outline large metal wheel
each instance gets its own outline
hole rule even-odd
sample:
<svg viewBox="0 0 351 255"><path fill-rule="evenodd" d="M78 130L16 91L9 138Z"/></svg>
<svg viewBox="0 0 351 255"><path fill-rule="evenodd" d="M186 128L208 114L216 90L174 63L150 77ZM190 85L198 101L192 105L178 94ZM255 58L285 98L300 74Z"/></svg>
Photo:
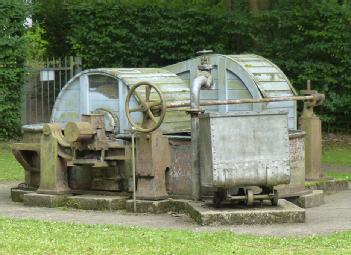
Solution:
<svg viewBox="0 0 351 255"><path fill-rule="evenodd" d="M133 129L142 132L151 132L157 129L161 125L166 113L166 102L160 89L155 85L148 82L139 82L130 88L126 98L125 105L125 110L127 118ZM130 114L134 112L142 112L142 119L141 123L136 123ZM137 107L130 108L130 105L132 97L136 99L137 103ZM156 99L150 99L152 89L156 92ZM143 86L145 91L145 96L142 96L137 90L143 90Z"/></svg>

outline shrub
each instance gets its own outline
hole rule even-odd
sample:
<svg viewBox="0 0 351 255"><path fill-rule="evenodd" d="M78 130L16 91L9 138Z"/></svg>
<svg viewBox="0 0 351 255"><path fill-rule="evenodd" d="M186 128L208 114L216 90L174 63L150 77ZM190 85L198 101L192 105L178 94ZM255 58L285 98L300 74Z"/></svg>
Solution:
<svg viewBox="0 0 351 255"><path fill-rule="evenodd" d="M0 83L0 139L11 138L18 134L21 117L21 90L23 82L24 66L23 67L26 46L23 35L25 31L24 23L26 16L26 7L22 0L5 0L0 2Z"/></svg>

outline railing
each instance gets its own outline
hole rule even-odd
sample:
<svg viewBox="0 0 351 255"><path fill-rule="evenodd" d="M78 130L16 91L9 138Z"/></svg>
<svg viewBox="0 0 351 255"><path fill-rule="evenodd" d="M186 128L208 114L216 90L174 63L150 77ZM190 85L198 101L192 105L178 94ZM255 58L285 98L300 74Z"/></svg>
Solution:
<svg viewBox="0 0 351 255"><path fill-rule="evenodd" d="M81 59L78 57L70 57L46 59L37 67L26 67L27 71L26 71L24 88L23 93L23 105L22 120L23 124L32 124L49 122L53 106L58 94L67 82L76 74L81 71Z"/></svg>

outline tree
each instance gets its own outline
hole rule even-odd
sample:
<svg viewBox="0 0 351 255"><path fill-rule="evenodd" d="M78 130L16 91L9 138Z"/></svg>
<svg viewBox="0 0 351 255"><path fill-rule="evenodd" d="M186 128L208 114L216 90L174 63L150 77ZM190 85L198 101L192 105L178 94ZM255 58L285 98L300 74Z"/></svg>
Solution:
<svg viewBox="0 0 351 255"><path fill-rule="evenodd" d="M47 54L53 56L64 56L69 54L70 47L67 41L68 22L68 17L66 9L66 0L33 0L33 22L34 24L38 23L45 31L43 38L48 41L47 50Z"/></svg>

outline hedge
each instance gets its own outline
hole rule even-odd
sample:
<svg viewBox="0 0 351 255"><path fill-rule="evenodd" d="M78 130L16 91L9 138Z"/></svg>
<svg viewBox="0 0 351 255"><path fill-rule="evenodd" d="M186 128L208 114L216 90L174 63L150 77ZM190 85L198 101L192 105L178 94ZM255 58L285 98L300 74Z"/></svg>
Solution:
<svg viewBox="0 0 351 255"><path fill-rule="evenodd" d="M327 96L325 104L319 111L328 131L339 131L350 132L351 102L351 23L350 4L341 4L334 0L286 0L274 1L273 11L251 12L244 8L246 0L236 1L240 7L232 10L218 7L199 5L164 5L162 1L138 4L133 1L107 1L78 1L68 5L70 33L68 37L71 44L72 53L83 57L83 63L88 67L139 67L162 66L194 57L196 50L207 48L223 54L252 52L268 58L282 68L297 89L302 89L308 79L312 81L313 87Z"/></svg>
<svg viewBox="0 0 351 255"><path fill-rule="evenodd" d="M339 4L336 0L312 1L297 0L291 1L282 1L273 11L252 15L252 32L254 36L255 44L253 51L269 58L284 70L297 89L305 88L307 79L312 80L312 88L326 94L327 99L320 111L321 116L324 122L324 130L329 131L351 132L351 11L350 4Z"/></svg>
<svg viewBox="0 0 351 255"><path fill-rule="evenodd" d="M24 66L23 67L26 45L23 36L25 30L24 23L26 16L26 7L22 0L4 0L0 2L0 83L0 139L6 139L11 138L17 135L19 130L21 117L21 90L23 82Z"/></svg>
<svg viewBox="0 0 351 255"><path fill-rule="evenodd" d="M137 4L141 1L85 1L69 5L69 20L70 32L68 37L72 46L72 52L84 58L86 67L119 66L143 67L150 66L162 66L192 57L197 50L210 48L216 52L240 52L249 47L245 42L248 36L245 30L246 24L242 24L242 18L229 12L224 12L219 9L214 9L203 7L199 9L199 5L166 5L158 3L144 1L144 4ZM220 31L226 30L225 34Z"/></svg>

